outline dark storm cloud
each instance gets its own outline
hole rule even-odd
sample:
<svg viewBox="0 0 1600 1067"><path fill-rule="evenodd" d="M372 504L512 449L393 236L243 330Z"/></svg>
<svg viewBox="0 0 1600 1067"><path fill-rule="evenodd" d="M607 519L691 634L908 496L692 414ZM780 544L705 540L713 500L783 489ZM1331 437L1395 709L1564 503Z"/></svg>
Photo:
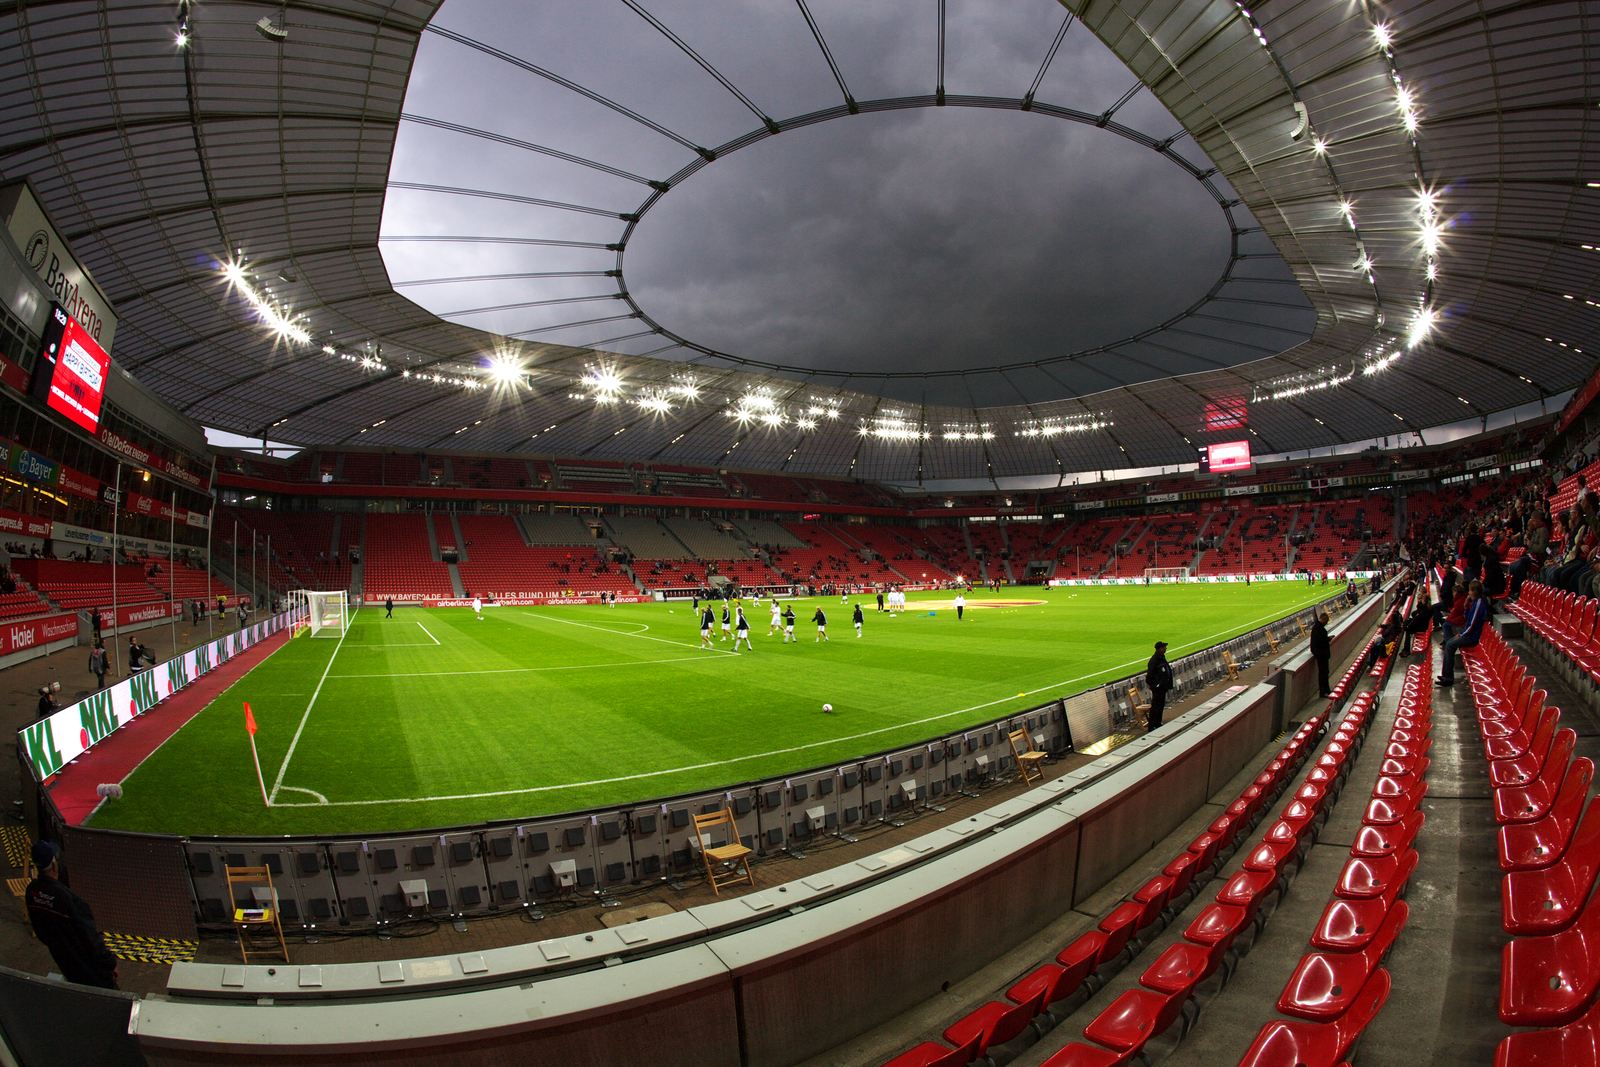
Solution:
<svg viewBox="0 0 1600 1067"><path fill-rule="evenodd" d="M668 193L641 222L624 257L627 284L643 309L663 326L698 343L752 359L826 372L948 371L1054 357L1151 327L1202 296L1226 263L1227 231L1216 202L1170 161L1107 132L1030 113L944 108L856 116L791 131L725 156ZM569 78L696 144L718 146L759 127L756 115L636 14L613 0L522 5L512 21L497 6L449 0L435 22ZM551 148L647 178L664 179L693 157L670 137L470 47L429 34L414 70L405 109ZM658 0L644 5L769 116L781 120L841 102L839 89L794 4ZM488 140L403 123L390 178L494 191L622 212L638 209L649 189L624 177ZM860 100L930 94L937 76L937 27L932 4L811 0L810 4L851 92ZM946 90L1020 98L1037 72L1065 13L1049 0L1000 5L960 0L948 4ZM393 190L383 233L527 238L603 246L621 237L621 222L594 215L487 199ZM524 244L386 242L384 256L393 279L607 269L616 263L605 249ZM1133 75L1082 27L1074 27L1040 87L1039 100L1099 114L1134 84ZM402 292L438 313L614 292L609 279L564 279L401 287ZM479 312L460 321L510 335L613 313L614 308L587 303ZM999 376L932 385L875 386L903 398L1005 404L1024 399ZM1060 392L1152 376L1113 355L1095 357L1093 371L1060 369ZM1116 116L1161 139L1179 128L1143 91ZM596 326L590 340L624 332ZM576 344L572 334L537 335Z"/></svg>

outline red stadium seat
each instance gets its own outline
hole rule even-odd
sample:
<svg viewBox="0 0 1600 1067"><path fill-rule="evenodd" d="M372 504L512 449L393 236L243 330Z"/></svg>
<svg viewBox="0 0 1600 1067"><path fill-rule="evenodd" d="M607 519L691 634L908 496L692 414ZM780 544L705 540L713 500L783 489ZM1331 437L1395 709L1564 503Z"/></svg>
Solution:
<svg viewBox="0 0 1600 1067"><path fill-rule="evenodd" d="M1303 1067L1333 1067L1346 1056L1388 998L1391 980L1387 971L1378 968L1356 995L1349 1009L1331 1022L1273 1021L1264 1025L1240 1061L1240 1067L1277 1067L1281 1065L1299 1065Z"/></svg>
<svg viewBox="0 0 1600 1067"><path fill-rule="evenodd" d="M969 1040L954 1048L949 1048L936 1042L927 1041L885 1062L881 1067L964 1067L978 1057L977 1049L980 1035L974 1034Z"/></svg>
<svg viewBox="0 0 1600 1067"><path fill-rule="evenodd" d="M1139 984L1158 992L1172 994L1189 994L1223 964L1225 951L1214 944L1205 945L1179 940L1168 947L1140 976Z"/></svg>
<svg viewBox="0 0 1600 1067"><path fill-rule="evenodd" d="M1408 917L1408 907L1404 901L1397 901L1388 913L1373 939L1361 950L1349 953L1323 952L1309 954L1302 958L1277 1003L1278 1011L1287 1015L1319 1022L1331 1021L1348 1010L1368 978L1379 966L1397 938Z"/></svg>
<svg viewBox="0 0 1600 1067"><path fill-rule="evenodd" d="M1375 797L1369 801L1364 813L1363 822L1368 825L1392 825L1400 823L1404 818L1416 810L1427 791L1427 783L1423 781L1416 784L1399 796L1387 798L1383 797Z"/></svg>
<svg viewBox="0 0 1600 1067"><path fill-rule="evenodd" d="M1411 846L1425 821L1425 815L1419 811L1414 811L1398 823L1384 826L1364 825L1360 827L1351 848L1352 856L1375 857L1402 854Z"/></svg>
<svg viewBox="0 0 1600 1067"><path fill-rule="evenodd" d="M1136 1053L1144 1047L1148 1041L1166 1031L1182 1014L1189 997L1185 993L1167 994L1136 987L1121 994L1085 1027L1084 1036L1097 1043L1117 1051Z"/></svg>
<svg viewBox="0 0 1600 1067"><path fill-rule="evenodd" d="M1401 857L1392 854L1379 857L1352 857L1345 864L1336 883L1334 891L1335 895L1344 899L1369 899L1383 896L1395 879L1410 875Z"/></svg>
<svg viewBox="0 0 1600 1067"><path fill-rule="evenodd" d="M1404 854L1399 875L1390 881L1381 895L1373 898L1349 899L1334 897L1326 907L1310 940L1312 947L1323 950L1342 952L1356 952L1369 945L1398 899L1418 861L1418 854L1414 848Z"/></svg>
<svg viewBox="0 0 1600 1067"><path fill-rule="evenodd" d="M1494 795L1495 815L1498 823L1529 822L1543 817L1554 803L1566 775L1573 772L1572 757L1576 743L1576 733L1569 729L1563 729L1557 735L1549 755L1536 779L1523 786L1512 786L1496 789Z"/></svg>
<svg viewBox="0 0 1600 1067"><path fill-rule="evenodd" d="M1106 935L1101 930L1092 930L1077 938L1057 955L1056 961L1066 972L1058 982L1064 984L1069 982L1075 987L1090 982L1094 972L1099 965L1102 951L1106 943Z"/></svg>
<svg viewBox="0 0 1600 1067"><path fill-rule="evenodd" d="M1243 907L1213 903L1200 912L1184 931L1184 939L1196 944L1216 947L1219 951L1227 949L1250 922L1251 914Z"/></svg>
<svg viewBox="0 0 1600 1067"><path fill-rule="evenodd" d="M1505 931L1516 934L1551 933L1570 925L1589 898L1600 869L1600 804L1590 804L1564 857L1547 868L1506 873L1502 880L1502 918Z"/></svg>
<svg viewBox="0 0 1600 1067"><path fill-rule="evenodd" d="M1558 730L1559 716L1541 716L1537 731L1530 741L1528 748L1522 755L1493 760L1488 765L1490 782L1493 787L1500 788L1527 784L1537 778L1553 747Z"/></svg>
<svg viewBox="0 0 1600 1067"><path fill-rule="evenodd" d="M1515 938L1502 951L1500 1018L1513 1026L1554 1026L1575 1020L1593 1002L1600 987L1600 907L1592 902L1570 929L1549 935Z"/></svg>
<svg viewBox="0 0 1600 1067"><path fill-rule="evenodd" d="M1078 1042L1068 1044L1044 1061L1041 1067L1117 1067L1132 1062L1136 1055L1132 1052L1117 1052Z"/></svg>
<svg viewBox="0 0 1600 1067"><path fill-rule="evenodd" d="M1001 1001L992 1001L984 1004L944 1030L944 1039L959 1048L977 1036L976 1056L982 1057L991 1046L1003 1045L1019 1036L1039 1011L1044 994L1042 989L1024 1002L1015 1004Z"/></svg>
<svg viewBox="0 0 1600 1067"><path fill-rule="evenodd" d="M1502 1040L1496 1051L1495 1067L1575 1067L1600 1063L1600 1001L1596 1001L1581 1018L1558 1029L1532 1031L1514 1034Z"/></svg>
<svg viewBox="0 0 1600 1067"><path fill-rule="evenodd" d="M1545 816L1533 822L1507 824L1501 827L1497 835L1501 870L1531 870L1549 866L1563 856L1575 832L1594 774L1594 764L1586 758L1579 758L1563 780L1561 791Z"/></svg>

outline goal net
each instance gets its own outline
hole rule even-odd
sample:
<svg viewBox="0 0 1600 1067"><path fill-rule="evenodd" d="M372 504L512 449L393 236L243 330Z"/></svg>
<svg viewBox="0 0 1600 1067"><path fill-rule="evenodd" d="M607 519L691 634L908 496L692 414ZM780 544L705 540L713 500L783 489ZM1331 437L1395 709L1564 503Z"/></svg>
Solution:
<svg viewBox="0 0 1600 1067"><path fill-rule="evenodd" d="M1143 574L1146 580L1154 581L1168 580L1173 581L1181 581L1190 577L1190 569L1184 565L1179 567L1148 567L1144 569Z"/></svg>
<svg viewBox="0 0 1600 1067"><path fill-rule="evenodd" d="M306 619L312 637L327 636L338 637L343 635L347 629L349 617L348 597L346 591L317 591L307 590L303 592L306 599L307 614Z"/></svg>

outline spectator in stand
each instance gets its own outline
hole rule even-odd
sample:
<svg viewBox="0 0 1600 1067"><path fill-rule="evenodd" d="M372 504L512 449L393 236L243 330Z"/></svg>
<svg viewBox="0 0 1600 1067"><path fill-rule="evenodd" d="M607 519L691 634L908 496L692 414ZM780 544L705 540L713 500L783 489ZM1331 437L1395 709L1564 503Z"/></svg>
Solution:
<svg viewBox="0 0 1600 1067"><path fill-rule="evenodd" d="M1550 534L1550 519L1542 508L1536 508L1526 521L1523 538L1524 554L1512 564L1509 570L1508 598L1513 602L1518 598L1522 584L1530 574L1536 573L1543 564L1548 549Z"/></svg>
<svg viewBox="0 0 1600 1067"><path fill-rule="evenodd" d="M1568 591L1575 592L1575 580L1581 574L1594 550L1595 538L1594 517L1592 511L1586 511L1575 503L1563 523L1566 551L1561 560L1541 571L1541 579L1544 583Z"/></svg>
<svg viewBox="0 0 1600 1067"><path fill-rule="evenodd" d="M39 698L36 713L36 717L41 720L47 718L61 709L54 697L52 686L48 684L39 688Z"/></svg>
<svg viewBox="0 0 1600 1067"><path fill-rule="evenodd" d="M1446 687L1454 685L1454 656L1458 649L1476 647L1489 615L1488 604L1480 582L1473 581L1468 584L1466 614L1461 631L1444 643L1442 673L1436 680L1437 685Z"/></svg>

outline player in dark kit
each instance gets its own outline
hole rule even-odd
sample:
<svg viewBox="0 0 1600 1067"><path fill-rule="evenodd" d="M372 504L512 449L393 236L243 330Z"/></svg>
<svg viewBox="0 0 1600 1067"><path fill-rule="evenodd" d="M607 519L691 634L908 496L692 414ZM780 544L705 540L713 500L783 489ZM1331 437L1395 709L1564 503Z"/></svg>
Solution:
<svg viewBox="0 0 1600 1067"><path fill-rule="evenodd" d="M712 639L712 635L716 620L713 610L708 603L701 614L701 647L710 648L714 647Z"/></svg>
<svg viewBox="0 0 1600 1067"><path fill-rule="evenodd" d="M817 626L817 636L814 643L820 642L824 642L828 640L826 629L827 620L824 611L819 607L814 614L813 619Z"/></svg>
<svg viewBox="0 0 1600 1067"><path fill-rule="evenodd" d="M853 606L852 620L855 630L857 638L862 637L862 629L864 621L863 612L859 602Z"/></svg>

